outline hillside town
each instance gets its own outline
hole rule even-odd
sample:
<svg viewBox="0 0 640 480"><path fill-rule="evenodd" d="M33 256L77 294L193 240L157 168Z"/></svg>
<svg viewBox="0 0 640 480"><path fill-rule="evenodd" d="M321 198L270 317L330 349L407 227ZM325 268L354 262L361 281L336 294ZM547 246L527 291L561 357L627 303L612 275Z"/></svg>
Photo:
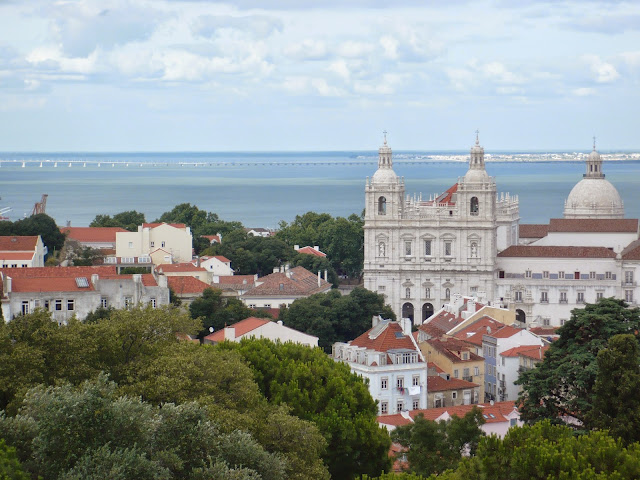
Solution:
<svg viewBox="0 0 640 480"><path fill-rule="evenodd" d="M482 433L503 438L511 428L526 424L521 416L523 373L537 369L576 309L615 297L632 307L639 296L635 279L640 265L639 219L626 219L620 195L604 175L602 159L595 148L586 159L586 174L568 194L564 217L542 225L519 224L518 197L496 192L496 181L485 172L484 151L477 139L470 152L468 173L443 193L426 198L405 196L404 183L393 171L392 152L385 139L379 151L378 169L365 184L366 207L361 225L363 263L360 271L335 281L335 270L325 250L334 251L330 245L287 245L270 272L237 271L233 260L216 252L237 238L266 242L286 233L247 227L228 234L193 235L192 224L160 221L144 222L128 230L120 226L56 227L64 242L58 253L38 235L8 235L0 237L0 267L2 315L8 324L42 311L62 328L78 321L93 321L114 311L177 308L198 320L211 317L200 332L178 332L177 338L198 344L217 345L254 338L325 350L324 356L345 365L364 382L377 410L377 424L391 435L424 419L438 421L480 412ZM331 336L307 314L295 315L306 301L334 302L365 287L387 310L370 315L363 310L364 323L352 324L350 332ZM396 472L407 468L407 449L396 439L389 450ZM213 305L244 308L240 317L220 317ZM339 314L334 320L345 325L353 320ZM566 415L567 422L581 424L579 416ZM296 265L282 259L298 258Z"/></svg>

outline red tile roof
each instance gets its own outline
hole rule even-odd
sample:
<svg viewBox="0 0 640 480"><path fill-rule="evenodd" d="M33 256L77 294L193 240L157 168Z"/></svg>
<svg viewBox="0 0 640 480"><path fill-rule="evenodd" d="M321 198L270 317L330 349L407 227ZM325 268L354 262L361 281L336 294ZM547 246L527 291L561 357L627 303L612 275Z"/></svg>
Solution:
<svg viewBox="0 0 640 480"><path fill-rule="evenodd" d="M444 370L438 366L435 362L428 362L427 366L429 367L427 368L431 368L435 369L436 373L444 373Z"/></svg>
<svg viewBox="0 0 640 480"><path fill-rule="evenodd" d="M493 404L463 405L451 407L447 407L413 410L409 411L408 414L412 420L422 413L425 419L434 421L441 417L443 414L447 413L451 416L455 416L462 417L475 407L480 409L485 419L486 423L501 423L509 421L506 416L513 412L516 404L512 401L506 401L504 402L496 402ZM379 424L397 426L408 425L412 421L407 419L400 414L378 415L377 420Z"/></svg>
<svg viewBox="0 0 640 480"><path fill-rule="evenodd" d="M89 243L93 242L104 243L116 243L116 233L121 232L129 232L121 227L60 227L60 231L70 239L83 243Z"/></svg>
<svg viewBox="0 0 640 480"><path fill-rule="evenodd" d="M626 247L625 247L621 253L622 258L625 260L640 260L640 239L632 242Z"/></svg>
<svg viewBox="0 0 640 480"><path fill-rule="evenodd" d="M167 281L169 286L177 295L186 294L201 294L206 288L212 288L212 286L192 276L168 276Z"/></svg>
<svg viewBox="0 0 640 480"><path fill-rule="evenodd" d="M117 275L116 266L70 266L68 267L45 267L23 268L16 268L0 269L0 271L5 273L12 278L29 278L46 277L53 278L86 277L90 279L92 274L97 274L101 276Z"/></svg>
<svg viewBox="0 0 640 480"><path fill-rule="evenodd" d="M215 258L220 261L224 263L229 263L232 261L227 258L223 256L219 255L217 256L212 257Z"/></svg>
<svg viewBox="0 0 640 480"><path fill-rule="evenodd" d="M202 235L202 237L207 239L211 242L210 243L214 242L221 243L220 237L217 235Z"/></svg>
<svg viewBox="0 0 640 480"><path fill-rule="evenodd" d="M65 292L88 291L93 291L94 289L89 277L88 280L88 287L79 288L74 278L70 277L55 278L53 277L42 277L36 278L20 277L12 278L11 290L14 292Z"/></svg>
<svg viewBox="0 0 640 480"><path fill-rule="evenodd" d="M482 361L484 358L476 354L471 350L473 347L464 341L453 338L449 338L445 339L429 339L426 343L438 351L454 363L465 363L469 362ZM468 360L461 359L463 351L468 353Z"/></svg>
<svg viewBox="0 0 640 480"><path fill-rule="evenodd" d="M546 246L524 245L511 246L499 253L497 257L542 257L565 258L616 258L616 254L608 248L604 247L572 246Z"/></svg>
<svg viewBox="0 0 640 480"><path fill-rule="evenodd" d="M614 232L617 233L634 233L638 232L638 219L550 219L549 232L583 232L587 233L591 232L608 233Z"/></svg>
<svg viewBox="0 0 640 480"><path fill-rule="evenodd" d="M496 331L505 325L487 316L483 316L475 322L459 331L453 336L456 338L478 346L482 346L482 336Z"/></svg>
<svg viewBox="0 0 640 480"><path fill-rule="evenodd" d="M439 376L429 376L427 382L427 392L438 392L445 391L466 389L478 387L479 385L475 383L459 379L454 378L450 378L450 380L447 380L438 375Z"/></svg>
<svg viewBox="0 0 640 480"><path fill-rule="evenodd" d="M488 334L495 338L509 338L523 331L523 329L518 328L511 326L505 326L492 333Z"/></svg>
<svg viewBox="0 0 640 480"><path fill-rule="evenodd" d="M35 250L37 244L38 236L0 236L0 251L31 251Z"/></svg>
<svg viewBox="0 0 640 480"><path fill-rule="evenodd" d="M298 253L308 254L320 257L326 257L326 254L318 250L316 250L312 247L310 246L306 246L298 249Z"/></svg>
<svg viewBox="0 0 640 480"><path fill-rule="evenodd" d="M377 416L377 421L381 424L395 426L395 427L407 425L413 422L407 418L406 418L400 414L388 414L384 415Z"/></svg>
<svg viewBox="0 0 640 480"><path fill-rule="evenodd" d="M145 228L152 228L150 229L156 228L163 225L167 225L180 229L185 229L186 225L182 223L173 223L169 224L162 222L164 223L143 223L142 227Z"/></svg>
<svg viewBox="0 0 640 480"><path fill-rule="evenodd" d="M331 287L330 283L321 278L319 283L317 276L302 267L298 266L288 271L288 273L274 273L258 279L259 284L244 294L244 297L254 297L271 296L275 297L290 296L306 296L321 292L327 291Z"/></svg>
<svg viewBox="0 0 640 480"><path fill-rule="evenodd" d="M27 252L8 252L4 251L4 252L0 251L0 260L32 260L35 254L35 251Z"/></svg>
<svg viewBox="0 0 640 480"><path fill-rule="evenodd" d="M379 352L385 352L396 349L407 349L417 351L415 346L410 336L403 335L401 325L397 322L384 321L386 325L379 325L369 330L353 340L349 342L350 345L367 348ZM383 329L375 338L371 338L370 333L379 331L377 329ZM422 362L420 355L418 361Z"/></svg>
<svg viewBox="0 0 640 480"><path fill-rule="evenodd" d="M519 224L519 238L542 238L546 236L549 229L549 225L545 224Z"/></svg>
<svg viewBox="0 0 640 480"><path fill-rule="evenodd" d="M507 357L514 357L523 356L537 360L541 360L550 346L543 346L545 347L526 345L528 346L520 346L509 349L501 353L502 356Z"/></svg>
<svg viewBox="0 0 640 480"><path fill-rule="evenodd" d="M255 275L231 275L229 276L218 276L218 282L216 282L220 284L237 285L253 285L255 282Z"/></svg>
<svg viewBox="0 0 640 480"><path fill-rule="evenodd" d="M453 195L457 192L458 184L456 183L439 196L436 198L436 203L441 205L444 204L451 206L455 206L455 202L453 200ZM421 203L427 205L431 205L435 202L431 201L423 202Z"/></svg>
<svg viewBox="0 0 640 480"><path fill-rule="evenodd" d="M235 338L239 338L256 329L270 322L272 320L253 317L247 318L230 326L230 328L234 328L235 332ZM204 337L204 340L207 340L211 342L220 342L225 340L225 334L224 329L220 329L220 330Z"/></svg>
<svg viewBox="0 0 640 480"><path fill-rule="evenodd" d="M543 326L541 327L533 327L529 328L529 331L539 336L552 336L557 335L557 329L560 327Z"/></svg>
<svg viewBox="0 0 640 480"><path fill-rule="evenodd" d="M183 262L185 263L165 264L159 264L156 268L159 273L171 273L194 272L206 272L206 269L203 267L197 267L193 264L189 262Z"/></svg>
<svg viewBox="0 0 640 480"><path fill-rule="evenodd" d="M142 274L141 276L142 284L145 286L158 286L157 282L153 274L147 273L149 274Z"/></svg>

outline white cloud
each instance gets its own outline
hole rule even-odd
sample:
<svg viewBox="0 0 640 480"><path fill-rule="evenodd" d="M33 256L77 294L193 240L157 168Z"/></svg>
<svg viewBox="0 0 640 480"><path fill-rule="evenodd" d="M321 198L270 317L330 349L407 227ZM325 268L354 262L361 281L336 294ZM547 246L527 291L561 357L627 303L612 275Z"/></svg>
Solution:
<svg viewBox="0 0 640 480"><path fill-rule="evenodd" d="M398 58L398 53L399 41L395 38L389 35L384 35L386 36L381 37L379 41L380 44L383 49L383 55L387 58L394 60Z"/></svg>
<svg viewBox="0 0 640 480"><path fill-rule="evenodd" d="M583 97L595 95L596 91L594 88L586 87L582 87L580 88L575 89L571 92L576 96Z"/></svg>
<svg viewBox="0 0 640 480"><path fill-rule="evenodd" d="M402 82L405 75L388 73L383 75L380 78L368 83L362 82L356 82L354 85L354 90L360 94L383 95L391 95L396 93L397 88Z"/></svg>
<svg viewBox="0 0 640 480"><path fill-rule="evenodd" d="M505 84L519 84L524 83L524 78L520 75L514 73L508 70L502 63L496 61L480 65L477 67L486 77L498 83Z"/></svg>
<svg viewBox="0 0 640 480"><path fill-rule="evenodd" d="M284 49L284 53L286 56L299 61L312 60L322 60L327 58L328 52L326 44L320 40L310 39L306 38L300 42L292 43Z"/></svg>
<svg viewBox="0 0 640 480"><path fill-rule="evenodd" d="M250 37L262 39L266 38L275 33L282 31L283 25L282 21L278 18L262 15L233 16L227 15L200 15L193 23L192 29L195 34L206 37L214 37L220 30L231 29L239 31L243 34Z"/></svg>
<svg viewBox="0 0 640 480"><path fill-rule="evenodd" d="M595 81L599 83L610 83L615 81L621 76L613 65L604 61L597 55L584 55L583 58L589 65L592 74Z"/></svg>
<svg viewBox="0 0 640 480"><path fill-rule="evenodd" d="M319 78L313 78L302 76L297 76L293 77L288 77L283 81L282 86L283 89L295 95L313 95L318 94L325 97L340 97L345 95L346 93L343 89L329 85L326 80Z"/></svg>
<svg viewBox="0 0 640 480"><path fill-rule="evenodd" d="M337 54L341 57L352 58L360 58L368 55L374 51L374 46L367 42L347 41L342 43L338 46L336 50Z"/></svg>

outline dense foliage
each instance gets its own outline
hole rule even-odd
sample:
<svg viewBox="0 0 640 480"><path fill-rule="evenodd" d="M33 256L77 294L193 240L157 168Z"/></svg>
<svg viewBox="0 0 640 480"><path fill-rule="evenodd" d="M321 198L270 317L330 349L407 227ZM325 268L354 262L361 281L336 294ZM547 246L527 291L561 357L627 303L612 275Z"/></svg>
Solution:
<svg viewBox="0 0 640 480"><path fill-rule="evenodd" d="M29 480L30 477L25 473L21 466L17 456L15 448L7 446L5 441L0 437L0 480Z"/></svg>
<svg viewBox="0 0 640 480"><path fill-rule="evenodd" d="M327 448L323 458L328 466L333 480L356 478L360 474L378 474L389 469L390 463L388 456L390 441L388 434L376 423L377 407L361 378L350 372L348 366L335 362L320 350L293 344L275 344L266 340L254 341L244 341L238 344L225 342L217 348L238 351L249 363L261 392L271 403L288 405L296 416L314 423L327 441Z"/></svg>
<svg viewBox="0 0 640 480"><path fill-rule="evenodd" d="M222 255L230 260L236 274L253 274L257 273L262 276L272 273L275 267L279 267L289 261L296 253L293 249L281 240L275 237L262 237L249 235L242 230L235 230L223 237L222 243L213 245L201 253L205 255Z"/></svg>
<svg viewBox="0 0 640 480"><path fill-rule="evenodd" d="M316 294L306 298L297 299L288 307L281 309L279 318L288 326L297 330L319 337L319 346L327 350L336 342L340 341L345 342L355 338L371 328L373 315L380 315L384 318L395 320L395 315L389 306L385 305L383 296L362 288L356 288L348 295L341 295L336 289L326 293Z"/></svg>
<svg viewBox="0 0 640 480"><path fill-rule="evenodd" d="M144 214L133 210L118 213L112 216L104 214L96 216L89 226L92 227L119 227L132 232L136 232L139 226L146 222Z"/></svg>
<svg viewBox="0 0 640 480"><path fill-rule="evenodd" d="M637 308L628 309L623 301L610 298L601 300L596 304L589 304L583 309L573 309L570 320L558 330L560 338L552 343L543 360L535 369L522 373L518 382L523 388L519 401L521 402L521 417L530 423L544 419L559 423L562 416L571 416L585 424L594 404L594 387L598 370L597 356L599 351L605 347L613 335L633 333L636 337L640 328L640 312Z"/></svg>
<svg viewBox="0 0 640 480"><path fill-rule="evenodd" d="M335 270L338 274L357 279L362 273L364 257L364 221L362 216L352 214L348 218L338 217L334 218L330 214L322 213L308 212L301 216L296 216L295 220L289 224L284 221L280 223L277 238L282 239L291 247L295 245L306 246L319 246L321 251L326 253Z"/></svg>
<svg viewBox="0 0 640 480"><path fill-rule="evenodd" d="M44 244L45 244L50 252L59 251L62 247L64 243L65 237L60 231L53 218L43 213L41 213L14 222L4 221L0 221L0 236L33 236L40 235Z"/></svg>
<svg viewBox="0 0 640 480"><path fill-rule="evenodd" d="M100 374L96 380L84 382L79 389L66 385L55 387L36 387L28 391L19 414L10 418L0 416L0 434L11 443L18 446L21 459L30 473L50 479L122 478L151 479L194 479L214 474L223 468L258 473L262 479L280 480L285 474L285 462L276 455L269 453L250 436L239 432L225 433L209 420L206 410L195 403L165 404L159 409L137 398L118 395L116 385Z"/></svg>
<svg viewBox="0 0 640 480"><path fill-rule="evenodd" d="M254 316L254 317L271 318L270 314L263 311L250 309L240 300L236 298L223 297L220 289L208 288L203 291L202 295L193 301L189 306L189 311L192 318L198 319L202 322L203 328L199 334L200 338L210 333L210 327L216 332L228 325L231 325L241 320Z"/></svg>
<svg viewBox="0 0 640 480"><path fill-rule="evenodd" d="M593 407L586 417L586 424L589 428L608 429L612 436L621 438L624 443L628 444L640 441L640 347L635 335L628 334L614 336L610 338L606 348L599 352L597 358L598 371L594 387L594 398Z"/></svg>
<svg viewBox="0 0 640 480"><path fill-rule="evenodd" d="M398 427L392 432L392 440L408 448L407 457L411 473L422 475L440 474L449 469L455 469L465 453L474 455L483 433L480 427L485 421L479 408L474 408L461 418L454 416L449 420L437 422L425 419L422 414L418 415L411 424Z"/></svg>

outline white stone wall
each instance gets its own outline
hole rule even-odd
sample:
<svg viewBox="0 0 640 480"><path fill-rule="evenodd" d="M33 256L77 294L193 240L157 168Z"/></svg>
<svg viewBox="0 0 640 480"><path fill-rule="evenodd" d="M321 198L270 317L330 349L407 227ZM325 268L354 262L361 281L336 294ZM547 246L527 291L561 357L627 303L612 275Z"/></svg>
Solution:
<svg viewBox="0 0 640 480"><path fill-rule="evenodd" d="M192 236L189 227L182 229L176 228L166 224L153 228L139 226L137 232L120 232L116 233L116 257L134 257L148 255L153 251L157 249L162 249L171 254L173 258L173 263L188 262L192 260Z"/></svg>

